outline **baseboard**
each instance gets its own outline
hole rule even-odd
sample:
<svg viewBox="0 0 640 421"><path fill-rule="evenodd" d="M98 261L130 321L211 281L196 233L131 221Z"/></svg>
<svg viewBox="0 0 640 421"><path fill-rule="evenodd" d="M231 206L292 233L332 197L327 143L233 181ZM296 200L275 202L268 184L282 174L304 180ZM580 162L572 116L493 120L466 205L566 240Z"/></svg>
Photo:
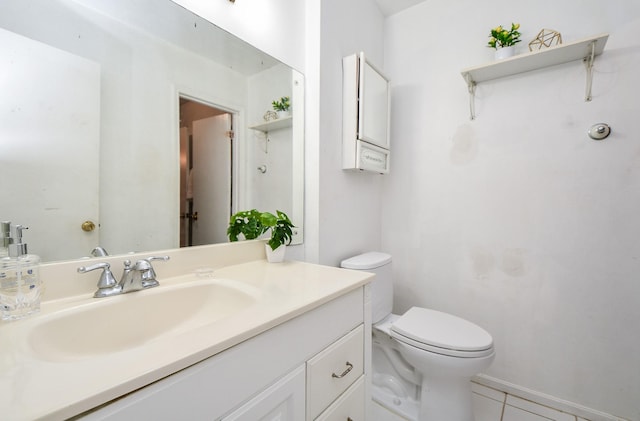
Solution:
<svg viewBox="0 0 640 421"><path fill-rule="evenodd" d="M557 398L553 396L536 391L511 383L482 374L473 377L472 381L487 387L551 408L593 421L628 421L628 420L605 413L568 401Z"/></svg>

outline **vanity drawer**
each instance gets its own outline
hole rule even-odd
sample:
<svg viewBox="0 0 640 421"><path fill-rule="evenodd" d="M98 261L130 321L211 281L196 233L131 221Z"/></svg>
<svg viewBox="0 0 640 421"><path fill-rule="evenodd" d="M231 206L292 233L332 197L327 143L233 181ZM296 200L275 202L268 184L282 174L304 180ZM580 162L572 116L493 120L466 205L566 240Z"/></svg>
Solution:
<svg viewBox="0 0 640 421"><path fill-rule="evenodd" d="M354 384L314 421L365 421L365 393L364 376L361 376Z"/></svg>
<svg viewBox="0 0 640 421"><path fill-rule="evenodd" d="M363 374L363 366L364 326L360 325L312 358L307 363L307 419L314 419Z"/></svg>

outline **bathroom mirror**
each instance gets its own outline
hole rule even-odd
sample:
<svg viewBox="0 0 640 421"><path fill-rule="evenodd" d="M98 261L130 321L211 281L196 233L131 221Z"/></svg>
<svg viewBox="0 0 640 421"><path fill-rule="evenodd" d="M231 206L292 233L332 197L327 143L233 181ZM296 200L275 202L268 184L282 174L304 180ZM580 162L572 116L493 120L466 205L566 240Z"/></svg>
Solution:
<svg viewBox="0 0 640 421"><path fill-rule="evenodd" d="M31 253L38 254L47 262L88 256L97 245L112 255L226 241L223 234L230 214L238 210L254 208L267 211L283 210L297 226L294 244L303 242L303 181L304 87L303 75L169 0L3 0L0 4L0 40L4 57L0 61L0 192L0 218L30 227L23 235ZM194 147L218 115L227 115L226 128L220 132L228 147L221 152ZM223 193L211 193L220 172L197 178L194 162L204 163L214 169L224 168ZM290 96L291 115L278 119L270 112L272 100ZM225 203L221 215L214 217L193 192L204 191L210 201ZM188 240L189 229L200 232ZM199 115L199 108L216 110Z"/></svg>

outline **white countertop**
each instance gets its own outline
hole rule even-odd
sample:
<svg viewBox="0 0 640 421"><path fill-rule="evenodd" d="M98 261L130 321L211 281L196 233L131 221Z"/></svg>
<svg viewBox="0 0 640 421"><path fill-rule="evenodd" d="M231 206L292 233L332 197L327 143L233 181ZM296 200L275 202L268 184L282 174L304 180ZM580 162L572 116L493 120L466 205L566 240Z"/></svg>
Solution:
<svg viewBox="0 0 640 421"><path fill-rule="evenodd" d="M77 295L43 302L41 313L26 319L12 322L0 322L0 418L5 420L62 419L74 416L153 382L218 353L368 283L373 275L367 273L298 262L271 264L262 259L213 269L210 279L226 279L241 283L258 292L260 297L257 303L230 317L175 335L160 338L125 351L68 360L45 360L30 348L27 337L34 327L60 310L78 305L91 305L100 300L108 300L113 298L94 299L90 294ZM160 288L169 288L181 283L199 280L193 273L164 279L159 275ZM129 300L148 291L140 291L126 295Z"/></svg>

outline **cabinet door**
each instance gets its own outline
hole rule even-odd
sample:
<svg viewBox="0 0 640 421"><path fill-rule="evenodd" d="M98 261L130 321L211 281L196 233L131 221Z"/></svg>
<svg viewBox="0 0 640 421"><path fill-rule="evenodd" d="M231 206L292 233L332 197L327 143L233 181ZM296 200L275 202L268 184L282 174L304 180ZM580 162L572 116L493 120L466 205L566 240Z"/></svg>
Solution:
<svg viewBox="0 0 640 421"><path fill-rule="evenodd" d="M304 419L305 413L305 367L301 366L268 388L226 417L222 421L299 421Z"/></svg>
<svg viewBox="0 0 640 421"><path fill-rule="evenodd" d="M366 60L362 52L359 59L359 99L358 104L359 108L358 121L358 138L378 146L385 149L389 149L389 81Z"/></svg>
<svg viewBox="0 0 640 421"><path fill-rule="evenodd" d="M355 383L342 395L325 411L314 421L365 421L365 395L364 376L361 376L359 380Z"/></svg>

